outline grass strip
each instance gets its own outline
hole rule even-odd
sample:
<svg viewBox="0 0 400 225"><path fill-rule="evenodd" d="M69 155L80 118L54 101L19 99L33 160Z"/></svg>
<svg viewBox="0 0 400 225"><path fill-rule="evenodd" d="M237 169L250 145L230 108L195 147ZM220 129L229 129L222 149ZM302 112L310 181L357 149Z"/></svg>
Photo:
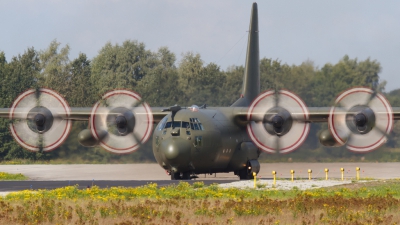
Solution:
<svg viewBox="0 0 400 225"><path fill-rule="evenodd" d="M342 186L301 191L297 189L289 190L220 188L215 184L206 186L201 182L196 182L191 185L184 181L176 185L162 186L153 183L140 187L131 188L127 187L114 187L102 189L95 186L89 189L72 186L50 190L28 190L12 193L0 200L0 223L33 224L167 224L392 224L400 222L400 216L398 212L400 208L400 180L387 180L385 181L357 182Z"/></svg>
<svg viewBox="0 0 400 225"><path fill-rule="evenodd" d="M25 180L29 179L27 177L20 173L16 174L12 174L4 172L0 172L0 181L4 181L15 180L15 181L20 180Z"/></svg>

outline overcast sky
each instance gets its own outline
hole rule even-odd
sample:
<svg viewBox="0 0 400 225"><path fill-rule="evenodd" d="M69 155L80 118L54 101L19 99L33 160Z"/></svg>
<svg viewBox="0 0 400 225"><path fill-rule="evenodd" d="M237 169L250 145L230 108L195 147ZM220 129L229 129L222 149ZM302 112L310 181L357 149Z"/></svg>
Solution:
<svg viewBox="0 0 400 225"><path fill-rule="evenodd" d="M0 42L0 51L4 51L8 61L11 57L23 53L29 46L39 50L46 49L52 40L56 39L63 45L68 44L71 48L70 60L76 58L80 52L87 54L92 59L107 42L120 43L128 39L137 40L144 43L148 49L155 51L160 47L166 46L180 58L182 53L190 51L200 54L205 63L215 62L225 71L229 65L240 65L244 64L251 5L253 1L236 0L168 1L137 0L133 1L73 0L66 1L46 0L20 0L16 1L0 0L0 19L1 23ZM345 55L362 60L369 58L378 60L382 65L381 79L388 81L386 91L400 88L400 1L363 1L359 0L311 1L265 1L259 2L260 57L278 59L285 63L297 65L307 60L313 61L320 68L326 63L336 63Z"/></svg>

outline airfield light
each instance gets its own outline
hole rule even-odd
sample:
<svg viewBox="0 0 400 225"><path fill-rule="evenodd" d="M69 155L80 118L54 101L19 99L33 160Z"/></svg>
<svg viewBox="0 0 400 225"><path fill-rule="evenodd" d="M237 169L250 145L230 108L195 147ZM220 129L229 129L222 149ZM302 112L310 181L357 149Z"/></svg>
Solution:
<svg viewBox="0 0 400 225"><path fill-rule="evenodd" d="M254 182L254 188L256 188L256 172L253 172Z"/></svg>
<svg viewBox="0 0 400 225"><path fill-rule="evenodd" d="M308 168L309 180L311 180L311 175L312 171L313 170L309 169Z"/></svg>
<svg viewBox="0 0 400 225"><path fill-rule="evenodd" d="M273 177L273 185L275 188L276 184L276 171L272 171Z"/></svg>
<svg viewBox="0 0 400 225"><path fill-rule="evenodd" d="M339 169L341 170L341 176L343 182L344 179L344 173L345 169L343 168Z"/></svg>
<svg viewBox="0 0 400 225"><path fill-rule="evenodd" d="M360 167L356 167L356 178L358 181L360 177L360 173L359 175L360 171Z"/></svg>
<svg viewBox="0 0 400 225"><path fill-rule="evenodd" d="M294 180L294 175L295 171L293 170L290 171L291 175L292 183Z"/></svg>
<svg viewBox="0 0 400 225"><path fill-rule="evenodd" d="M328 175L329 169L327 168L325 168L326 178L327 181L328 179Z"/></svg>

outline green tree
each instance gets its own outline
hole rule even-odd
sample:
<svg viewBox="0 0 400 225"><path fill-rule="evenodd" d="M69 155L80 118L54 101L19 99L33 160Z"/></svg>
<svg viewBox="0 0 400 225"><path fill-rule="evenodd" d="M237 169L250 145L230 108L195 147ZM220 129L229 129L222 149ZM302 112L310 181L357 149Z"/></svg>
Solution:
<svg viewBox="0 0 400 225"><path fill-rule="evenodd" d="M55 40L52 41L47 49L39 53L41 68L42 68L41 75L39 81L40 81L39 86L46 87L52 89L58 92L65 97L70 95L70 85L71 79L70 66L69 55L70 47L67 45L59 50L61 44Z"/></svg>
<svg viewBox="0 0 400 225"><path fill-rule="evenodd" d="M10 106L17 96L28 89L37 87L37 82L39 75L41 69L37 52L32 48L30 48L22 54L12 58L11 62L6 65L7 69L3 76L5 75L3 90L6 96L4 104ZM3 137L1 151L1 156L5 159L9 160L17 158L38 159L42 159L46 158L46 155L41 153L33 153L23 150L13 139L9 132L5 133L2 132ZM1 129L8 127L8 121L3 120L1 127Z"/></svg>
<svg viewBox="0 0 400 225"><path fill-rule="evenodd" d="M225 82L226 78L225 74L221 72L219 66L213 63L204 66L204 63L199 54L195 54L191 52L187 52L189 53L184 54L182 59L179 65L178 71L180 84L179 87L184 91L183 102L190 105L195 104L201 105L206 103L212 106L217 106L221 103L217 97L224 92L221 92L221 88Z"/></svg>
<svg viewBox="0 0 400 225"><path fill-rule="evenodd" d="M232 66L228 68L226 72L224 72L226 78L226 82L222 85L222 88L220 96L219 95L220 101L220 106L229 106L233 104L240 96L242 89L243 81L244 67L242 66Z"/></svg>
<svg viewBox="0 0 400 225"><path fill-rule="evenodd" d="M152 52L145 49L145 45L136 41L126 40L121 46L117 44L115 45L108 43L100 50L99 55L94 58L92 64L92 70L91 79L93 87L96 91L96 95L101 96L106 92L115 89L134 89L136 86L138 81L144 78L151 68L155 67L156 58Z"/></svg>
<svg viewBox="0 0 400 225"><path fill-rule="evenodd" d="M92 85L90 77L91 77L91 61L87 59L86 54L80 53L77 59L74 59L69 66L70 70L70 83L68 92L67 99L70 105L74 107L88 107L93 105L97 99L94 98L93 94L94 90L92 89Z"/></svg>
<svg viewBox="0 0 400 225"><path fill-rule="evenodd" d="M150 69L146 76L138 82L138 86L135 90L140 93L147 103L153 106L168 106L176 104L183 104L181 97L183 95L183 91L181 88L177 88L178 82L179 77L175 65L176 58L174 54L170 52L167 47L161 47L155 55L156 59L154 67Z"/></svg>

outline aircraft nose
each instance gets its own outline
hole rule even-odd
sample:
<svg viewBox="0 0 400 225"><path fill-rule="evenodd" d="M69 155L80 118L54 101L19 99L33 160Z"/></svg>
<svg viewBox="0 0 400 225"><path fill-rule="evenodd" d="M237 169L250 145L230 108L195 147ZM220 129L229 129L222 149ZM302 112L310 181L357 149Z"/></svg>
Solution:
<svg viewBox="0 0 400 225"><path fill-rule="evenodd" d="M191 148L190 143L189 141L181 138L170 138L163 141L162 140L161 147L163 152L165 156L168 160L179 162L182 161L181 163L183 163L183 161L187 161L190 160L190 152Z"/></svg>

